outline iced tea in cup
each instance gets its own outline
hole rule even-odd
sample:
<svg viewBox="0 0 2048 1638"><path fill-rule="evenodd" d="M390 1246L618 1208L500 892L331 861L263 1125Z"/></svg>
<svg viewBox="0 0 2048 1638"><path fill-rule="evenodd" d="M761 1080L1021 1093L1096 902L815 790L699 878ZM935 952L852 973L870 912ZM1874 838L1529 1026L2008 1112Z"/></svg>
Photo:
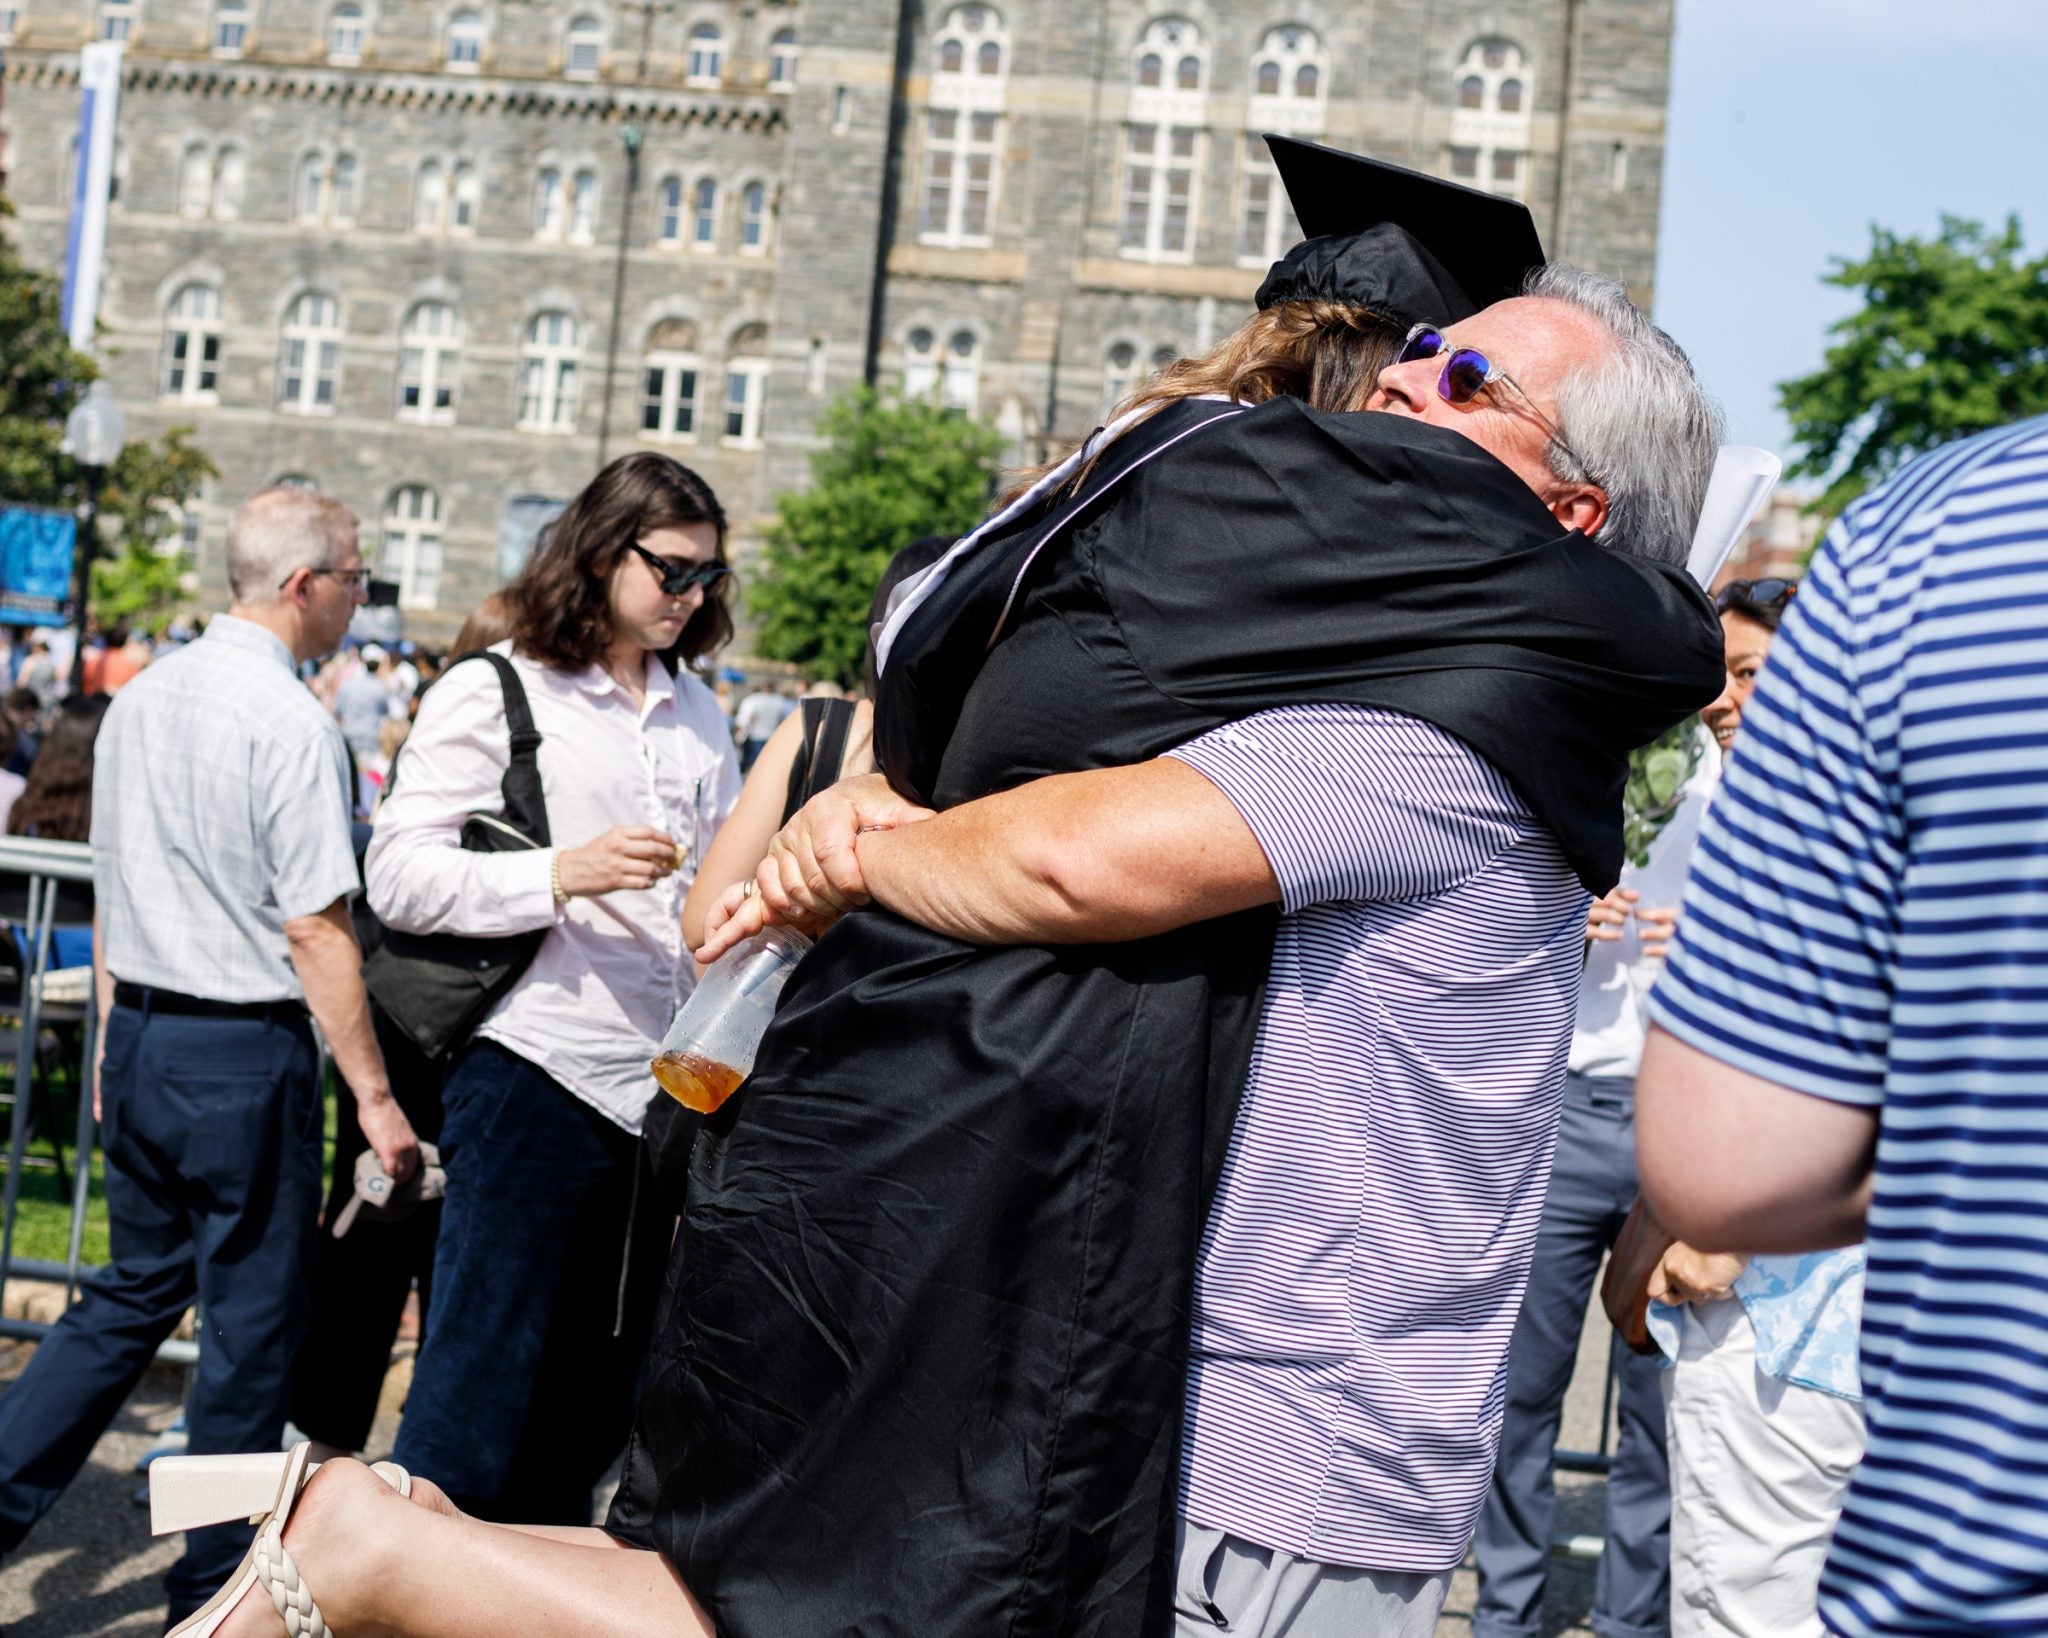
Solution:
<svg viewBox="0 0 2048 1638"><path fill-rule="evenodd" d="M708 968L668 1030L651 1070L663 1090L689 1109L706 1114L714 1113L746 1078L788 976L813 941L786 927L772 926L734 946Z"/></svg>

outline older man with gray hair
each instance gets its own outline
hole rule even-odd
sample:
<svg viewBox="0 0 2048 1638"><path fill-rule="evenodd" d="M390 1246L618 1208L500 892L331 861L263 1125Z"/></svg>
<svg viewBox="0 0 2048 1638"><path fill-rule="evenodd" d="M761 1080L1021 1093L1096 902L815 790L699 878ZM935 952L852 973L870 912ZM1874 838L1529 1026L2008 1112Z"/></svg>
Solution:
<svg viewBox="0 0 2048 1638"><path fill-rule="evenodd" d="M72 1478L195 1297L204 1329L187 1411L193 1453L276 1449L285 1422L289 1364L307 1318L306 1274L321 1195L323 1121L311 1011L357 1104L362 1128L389 1174L402 1179L418 1164L415 1137L392 1095L373 1032L347 905L359 882L350 839L348 763L339 730L294 671L337 647L366 589L355 518L334 499L281 487L256 494L237 511L226 540L232 607L197 640L139 675L110 707L97 743L91 838L97 899L95 974L105 1028L96 1108L101 1117L112 1258L0 1402L0 1551L11 1551ZM230 1573L251 1536L246 1525L195 1530L165 1578L173 1622L198 1607Z"/></svg>

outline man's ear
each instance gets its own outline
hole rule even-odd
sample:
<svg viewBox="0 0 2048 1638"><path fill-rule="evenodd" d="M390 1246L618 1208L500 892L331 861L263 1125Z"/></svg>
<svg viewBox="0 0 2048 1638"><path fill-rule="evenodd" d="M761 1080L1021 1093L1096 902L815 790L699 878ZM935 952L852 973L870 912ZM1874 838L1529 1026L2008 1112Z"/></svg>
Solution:
<svg viewBox="0 0 2048 1638"><path fill-rule="evenodd" d="M1548 499L1549 508L1558 522L1566 528L1579 531L1590 537L1595 536L1606 521L1609 510L1607 495L1596 486L1582 484L1558 488Z"/></svg>

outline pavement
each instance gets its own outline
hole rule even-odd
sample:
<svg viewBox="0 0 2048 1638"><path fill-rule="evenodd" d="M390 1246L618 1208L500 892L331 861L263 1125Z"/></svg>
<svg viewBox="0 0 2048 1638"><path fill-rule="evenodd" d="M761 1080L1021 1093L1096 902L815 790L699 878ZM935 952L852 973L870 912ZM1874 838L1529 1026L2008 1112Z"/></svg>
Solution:
<svg viewBox="0 0 2048 1638"><path fill-rule="evenodd" d="M0 1627L8 1638L152 1638L163 1629L161 1576L178 1552L178 1538L152 1539L135 1464L178 1414L183 1388L181 1368L153 1367L96 1448L88 1466L15 1555L0 1565ZM1598 1444L1608 1327L1596 1310L1588 1324L1566 1409L1562 1439L1567 1448L1592 1451ZM1544 1610L1543 1638L1591 1638L1584 1621L1592 1600L1594 1564L1554 1559ZM1559 1532L1598 1535L1605 1481L1592 1476L1560 1475ZM411 1374L413 1343L398 1343L372 1437L372 1455L388 1453ZM1469 1638L1476 1579L1469 1568L1457 1573L1436 1638ZM33 1353L31 1343L0 1340L0 1384L11 1383ZM8 1311L24 1307L19 1281L8 1290Z"/></svg>

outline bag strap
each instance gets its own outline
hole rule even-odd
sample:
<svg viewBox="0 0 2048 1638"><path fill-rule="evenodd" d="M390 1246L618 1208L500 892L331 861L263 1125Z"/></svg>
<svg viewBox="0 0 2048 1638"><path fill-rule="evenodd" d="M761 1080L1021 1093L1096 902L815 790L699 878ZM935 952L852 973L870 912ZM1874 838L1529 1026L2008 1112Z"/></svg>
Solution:
<svg viewBox="0 0 2048 1638"><path fill-rule="evenodd" d="M855 708L851 701L807 698L799 702L803 725L802 741L792 765L783 815L784 825L817 793L838 781Z"/></svg>
<svg viewBox="0 0 2048 1638"><path fill-rule="evenodd" d="M542 848L552 845L537 754L542 738L535 726L523 684L508 657L484 649L461 657L456 664L472 659L487 660L497 672L502 691L509 744L508 766L501 782L503 817Z"/></svg>

